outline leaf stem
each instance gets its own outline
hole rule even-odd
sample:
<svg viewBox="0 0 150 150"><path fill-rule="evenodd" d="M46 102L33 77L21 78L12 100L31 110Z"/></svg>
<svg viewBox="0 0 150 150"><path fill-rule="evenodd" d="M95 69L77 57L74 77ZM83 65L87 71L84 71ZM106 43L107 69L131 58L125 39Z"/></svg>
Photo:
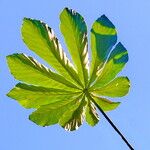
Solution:
<svg viewBox="0 0 150 150"><path fill-rule="evenodd" d="M94 100L89 94L91 101L92 99L92 101L103 115L105 118L110 124L119 135L129 148L130 150L134 150L134 149L124 136L114 124L111 120L102 109Z"/></svg>

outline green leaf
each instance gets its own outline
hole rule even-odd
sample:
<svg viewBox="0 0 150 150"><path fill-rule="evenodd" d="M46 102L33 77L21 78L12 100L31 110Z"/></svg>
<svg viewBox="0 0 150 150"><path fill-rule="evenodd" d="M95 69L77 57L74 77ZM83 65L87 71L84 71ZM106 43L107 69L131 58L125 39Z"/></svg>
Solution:
<svg viewBox="0 0 150 150"><path fill-rule="evenodd" d="M76 90L73 88L78 88L63 77L58 74L51 71L51 70L39 63L34 59L23 54L14 54L12 55L7 56L7 62L10 70L12 74L16 79L26 82L26 83L41 86L51 88L57 88L69 90Z"/></svg>
<svg viewBox="0 0 150 150"><path fill-rule="evenodd" d="M128 78L126 77L118 77L112 81L105 86L102 87L94 90L93 92L102 96L117 97L121 97L126 95L129 91L130 86L130 82Z"/></svg>
<svg viewBox="0 0 150 150"><path fill-rule="evenodd" d="M64 128L66 129L64 130L70 131L77 130L82 124L84 120L85 115L85 111L87 103L83 98L80 102L79 100L78 103L77 103L65 112L61 118L60 117L59 124Z"/></svg>
<svg viewBox="0 0 150 150"><path fill-rule="evenodd" d="M52 125L58 123L61 116L71 107L76 104L76 99L73 99L73 97L68 99L67 98L62 101L57 102L50 104L42 106L39 108L29 116L29 119L38 125L43 126L47 126Z"/></svg>
<svg viewBox="0 0 150 150"><path fill-rule="evenodd" d="M19 83L19 84L15 85L17 86L11 90L7 95L8 96L18 101L23 107L28 108L37 108L42 105L50 104L55 102L62 101L65 99L69 99L77 96L79 94L74 92L71 92L73 93L64 90L54 89L47 88L41 87Z"/></svg>
<svg viewBox="0 0 150 150"><path fill-rule="evenodd" d="M92 27L91 32L91 41L92 59L90 71L91 77L91 81L92 83L95 79L97 75L96 74L99 68L101 68L105 62L113 46L116 44L117 40L117 33L115 27L109 19L104 15L103 15L95 21Z"/></svg>
<svg viewBox="0 0 150 150"><path fill-rule="evenodd" d="M99 122L99 117L96 111L96 107L94 105L91 101L88 101L88 104L86 110L86 121L89 125L94 126Z"/></svg>
<svg viewBox="0 0 150 150"><path fill-rule="evenodd" d="M98 78L93 87L94 88L99 88L105 85L109 82L116 77L116 76L123 68L127 62L128 60L128 55L127 51L124 46L120 43L119 42L111 53L106 63L102 69L98 71L100 72L96 73L99 74L98 77Z"/></svg>
<svg viewBox="0 0 150 150"><path fill-rule="evenodd" d="M116 109L120 104L120 102L113 102L105 98L99 97L92 95L94 96L92 96L95 102L100 106L103 111L110 111Z"/></svg>
<svg viewBox="0 0 150 150"><path fill-rule="evenodd" d="M60 28L65 40L68 47L69 51L76 66L78 72L79 78L80 76L81 81L83 81L85 86L86 86L88 79L88 57L87 38L87 28L85 22L83 18L80 14L76 12L71 9L65 8L60 15L60 22L61 20Z"/></svg>
<svg viewBox="0 0 150 150"><path fill-rule="evenodd" d="M27 18L24 18L23 24L22 27L22 34L23 40L28 47L30 49L47 62L56 70L62 75L65 77L67 77L69 81L73 82L74 84L77 83L78 83L79 86L81 83L77 75L77 73L73 66L62 49L62 48L58 40L55 36L53 30L46 24L41 21Z"/></svg>
<svg viewBox="0 0 150 150"><path fill-rule="evenodd" d="M79 128L85 119L89 125L94 126L98 123L99 117L96 108L100 108L104 111L110 111L116 109L121 102L112 102L102 96L115 97L120 97L125 95L129 92L130 82L127 77L116 77L118 73L122 70L128 60L128 53L124 46L120 42L115 46L117 39L117 32L114 26L108 18L104 15L97 19L94 23L91 30L91 39L92 61L89 69L88 51L87 28L83 17L78 13L71 9L65 8L60 15L60 28L71 56L74 65L69 61L53 31L48 25L39 20L24 18L21 31L23 40L28 47L32 51L49 64L52 70L39 63L31 57L24 54L15 54L7 56L7 62L11 73L15 78L24 83L18 83L7 95L15 100L24 107L36 109L29 117L29 119L38 125L43 126L49 126L58 123L64 128L69 131L73 131Z"/></svg>

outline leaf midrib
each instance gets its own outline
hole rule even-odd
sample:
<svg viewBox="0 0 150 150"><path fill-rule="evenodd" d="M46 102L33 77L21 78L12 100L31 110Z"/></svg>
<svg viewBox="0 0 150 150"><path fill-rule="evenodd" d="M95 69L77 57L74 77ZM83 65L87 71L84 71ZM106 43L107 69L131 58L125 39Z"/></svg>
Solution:
<svg viewBox="0 0 150 150"><path fill-rule="evenodd" d="M72 25L74 23L74 19L73 21L71 17L70 16L70 15L68 15L69 17L69 19L70 17L73 23L71 24L70 20L69 22L70 26L68 26L72 32L73 34L73 39L76 44L75 45L75 46L78 51L78 55L80 59L78 60L80 60L80 64L82 68L82 71L84 79L84 86L85 86L88 84L85 82L89 80L85 78L87 77L86 76L84 70L85 69L82 62L82 58L80 54L80 52L81 46L80 48L80 49L79 49L77 45L79 44L79 45L81 44L77 42L78 40L79 39L76 40L75 36L76 38L75 34L76 30L75 29L77 28L73 28ZM89 75L88 74L88 76L89 76Z"/></svg>

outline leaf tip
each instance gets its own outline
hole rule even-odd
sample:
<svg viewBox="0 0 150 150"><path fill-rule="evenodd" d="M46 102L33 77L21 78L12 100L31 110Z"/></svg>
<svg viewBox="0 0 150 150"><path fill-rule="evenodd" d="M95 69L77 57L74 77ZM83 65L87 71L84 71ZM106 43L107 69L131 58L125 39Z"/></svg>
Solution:
<svg viewBox="0 0 150 150"><path fill-rule="evenodd" d="M104 26L106 26L110 28L115 28L114 24L109 20L107 16L103 14L103 15L96 20L96 21L100 23Z"/></svg>

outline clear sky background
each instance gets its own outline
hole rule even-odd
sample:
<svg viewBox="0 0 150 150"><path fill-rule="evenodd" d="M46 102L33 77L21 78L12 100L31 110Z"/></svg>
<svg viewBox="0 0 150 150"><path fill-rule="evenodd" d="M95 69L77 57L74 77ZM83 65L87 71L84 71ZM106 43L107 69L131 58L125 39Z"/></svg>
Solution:
<svg viewBox="0 0 150 150"><path fill-rule="evenodd" d="M108 113L108 115L135 148L135 150L150 150L150 90L150 12L150 0L124 0L126 1L118 0L54 0L56 1L48 0L0 0L0 150L82 150L127 150L128 148L102 115L100 113L100 122L95 127L91 127L84 123L77 132L67 132L58 125L44 128L36 125L28 120L28 115L34 110L27 110L22 107L15 101L4 95L17 83L9 73L5 57L10 54L17 52L23 52L31 55L37 58L31 51L30 52L21 40L20 29L23 17L29 17L39 19L49 24L54 30L61 43L64 43L62 36L59 30L59 13L66 6L74 9L84 16L89 32L93 22L104 13L114 24L118 31L118 41L121 41L128 50L129 54L129 61L121 74L128 76L131 81L131 88L130 93L124 98L114 99L123 102L118 109ZM41 63L42 61L38 58Z"/></svg>

